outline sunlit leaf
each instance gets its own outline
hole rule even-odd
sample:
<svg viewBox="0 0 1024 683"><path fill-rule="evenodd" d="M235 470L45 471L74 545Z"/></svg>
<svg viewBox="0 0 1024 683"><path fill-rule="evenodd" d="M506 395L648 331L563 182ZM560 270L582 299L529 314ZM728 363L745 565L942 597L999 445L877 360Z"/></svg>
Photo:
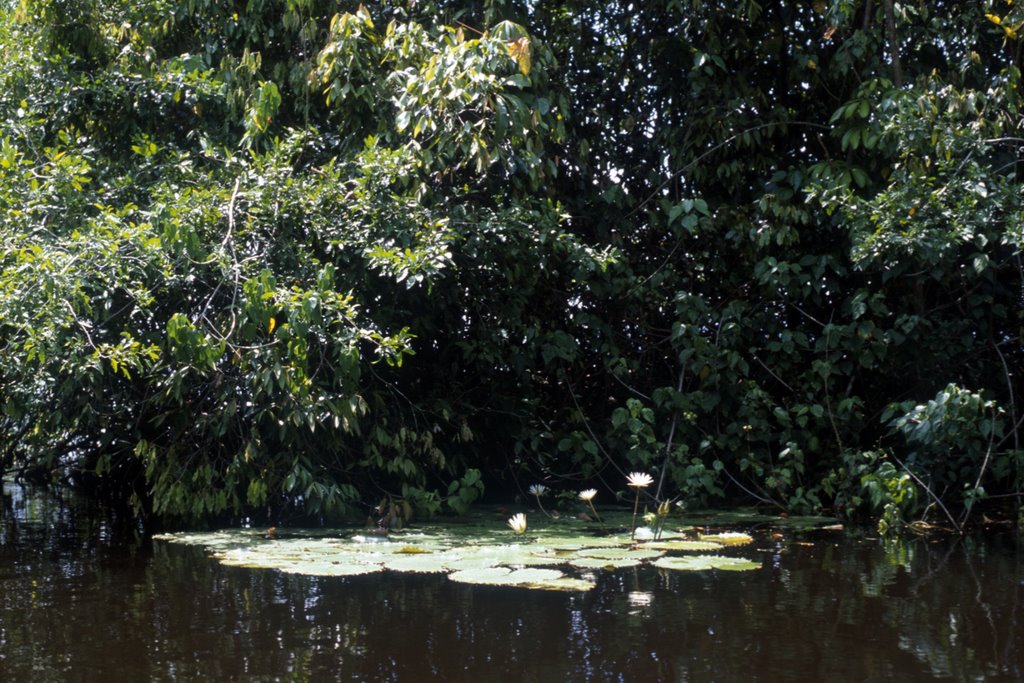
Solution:
<svg viewBox="0 0 1024 683"><path fill-rule="evenodd" d="M654 561L653 565L657 568L685 571L703 571L713 569L718 569L726 571L744 571L760 569L762 564L741 558L713 555L697 555L693 556L681 556L663 557Z"/></svg>
<svg viewBox="0 0 1024 683"><path fill-rule="evenodd" d="M639 559L621 558L605 558L584 556L582 557L575 557L569 560L569 564L574 567L582 569L614 569L636 567L640 566L643 562Z"/></svg>
<svg viewBox="0 0 1024 683"><path fill-rule="evenodd" d="M580 550L580 556L587 557L606 559L641 560L646 560L656 558L663 555L665 551L653 549L648 549L617 548L606 548L586 549Z"/></svg>
<svg viewBox="0 0 1024 683"><path fill-rule="evenodd" d="M510 54L516 61L523 75L528 76L532 68L530 40L526 37L522 36L506 44L508 50Z"/></svg>
<svg viewBox="0 0 1024 683"><path fill-rule="evenodd" d="M705 539L701 536L702 540L697 541L693 540L680 540L656 541L645 543L643 547L656 550L675 551L703 551L716 550L721 548L723 544L711 539Z"/></svg>
<svg viewBox="0 0 1024 683"><path fill-rule="evenodd" d="M705 541L717 543L728 546L736 546L745 545L753 542L753 538L748 534L737 532L724 532L713 534L699 534L700 541Z"/></svg>

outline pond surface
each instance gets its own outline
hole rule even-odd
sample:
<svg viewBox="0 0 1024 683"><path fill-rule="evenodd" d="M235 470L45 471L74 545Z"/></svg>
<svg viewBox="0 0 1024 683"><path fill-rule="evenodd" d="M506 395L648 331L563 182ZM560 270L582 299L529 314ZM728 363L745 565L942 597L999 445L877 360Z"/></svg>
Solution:
<svg viewBox="0 0 1024 683"><path fill-rule="evenodd" d="M441 575L381 574L352 577L310 577L221 565L199 548L149 541L119 529L110 516L81 501L63 501L4 482L0 534L0 681L273 681L816 681L947 680L1024 681L1024 566L1015 533L991 535L986 539L893 544L836 533L753 528L755 543L742 554L763 563L759 571L672 572L646 567L602 572L589 593L568 593L458 584Z"/></svg>

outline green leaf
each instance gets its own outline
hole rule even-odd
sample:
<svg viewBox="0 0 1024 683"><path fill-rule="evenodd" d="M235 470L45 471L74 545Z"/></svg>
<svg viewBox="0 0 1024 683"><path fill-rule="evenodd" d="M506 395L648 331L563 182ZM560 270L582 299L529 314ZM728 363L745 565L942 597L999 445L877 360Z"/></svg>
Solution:
<svg viewBox="0 0 1024 683"><path fill-rule="evenodd" d="M654 561L653 565L659 568L680 571L705 571L713 569L728 571L746 571L760 569L762 564L741 558L712 555L697 555L682 557L664 557Z"/></svg>

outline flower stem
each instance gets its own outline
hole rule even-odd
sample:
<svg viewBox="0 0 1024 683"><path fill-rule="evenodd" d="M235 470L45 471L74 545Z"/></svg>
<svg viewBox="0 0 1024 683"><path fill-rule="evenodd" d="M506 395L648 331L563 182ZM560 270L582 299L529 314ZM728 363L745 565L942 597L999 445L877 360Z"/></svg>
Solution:
<svg viewBox="0 0 1024 683"><path fill-rule="evenodd" d="M597 512L592 502L593 501L587 501L593 513L595 518L599 523L603 522L602 518L600 516Z"/></svg>
<svg viewBox="0 0 1024 683"><path fill-rule="evenodd" d="M638 487L637 490L634 508L632 519L631 539L635 540L636 523L636 518L640 495L640 491Z"/></svg>

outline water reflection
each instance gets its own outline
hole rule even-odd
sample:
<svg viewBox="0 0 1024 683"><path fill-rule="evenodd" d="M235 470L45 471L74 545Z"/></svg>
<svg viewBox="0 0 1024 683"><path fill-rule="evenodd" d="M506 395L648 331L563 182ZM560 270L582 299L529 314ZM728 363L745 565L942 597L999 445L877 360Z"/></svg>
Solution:
<svg viewBox="0 0 1024 683"><path fill-rule="evenodd" d="M197 549L136 540L104 512L69 500L57 501L5 483L0 531L0 680L190 680L529 681L646 681L971 680L1021 680L1024 633L1019 622L1022 575L1016 538L931 544L919 540L899 545L839 538L801 546L788 539L760 538L762 571L682 573L649 568L600 574L596 590L582 595L459 585L438 576L382 575L346 578L318 578L219 566Z"/></svg>

